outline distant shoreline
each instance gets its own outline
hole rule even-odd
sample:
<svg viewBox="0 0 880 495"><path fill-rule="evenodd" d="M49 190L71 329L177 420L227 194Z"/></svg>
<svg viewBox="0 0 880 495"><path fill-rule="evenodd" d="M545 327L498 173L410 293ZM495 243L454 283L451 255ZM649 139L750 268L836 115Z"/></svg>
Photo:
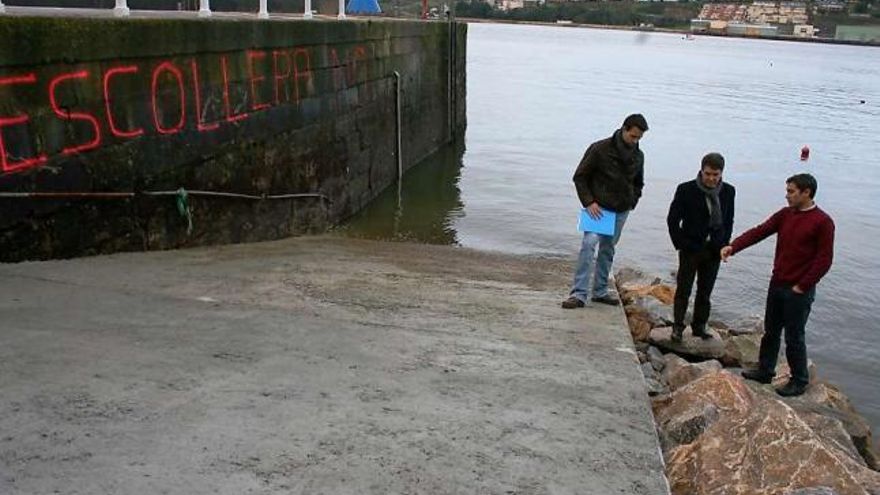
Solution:
<svg viewBox="0 0 880 495"><path fill-rule="evenodd" d="M778 41L812 43L875 47L880 47L880 42L875 42L851 40L840 40L829 38L805 38L781 35L771 36L748 36L710 33L706 32L694 32L684 29L661 28L655 27L647 28L636 26L613 25L574 23L554 23L538 21L527 21L462 17L457 17L455 20L470 23L524 24L529 25L551 26L571 28L585 28L626 31L644 32L648 33L652 32L711 37Z"/></svg>

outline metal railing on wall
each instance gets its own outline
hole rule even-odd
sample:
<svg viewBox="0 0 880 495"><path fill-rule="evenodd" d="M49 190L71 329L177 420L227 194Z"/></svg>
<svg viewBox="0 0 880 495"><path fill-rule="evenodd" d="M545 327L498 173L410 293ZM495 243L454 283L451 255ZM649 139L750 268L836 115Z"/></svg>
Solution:
<svg viewBox="0 0 880 495"><path fill-rule="evenodd" d="M117 17L125 17L130 15L131 10L128 6L128 0L115 0L115 5L111 12ZM213 14L210 8L210 0L199 0L199 4L198 17L209 17ZM269 19L268 4L268 0L259 0L259 9L256 17L263 19ZM303 19L313 19L312 0L304 0ZM345 0L338 0L338 12L337 19L346 19L345 8ZM0 0L0 14L6 13L6 7L2 0Z"/></svg>
<svg viewBox="0 0 880 495"><path fill-rule="evenodd" d="M200 0L200 6L198 14L201 17L209 17L213 14L210 8L210 0ZM259 0L259 9L256 17L263 19L269 19L268 4L268 0ZM114 10L117 16L121 16L128 15L127 0L116 0L118 6ZM303 19L313 19L312 0L304 0ZM345 8L345 0L339 0L338 7L339 8L337 18L342 19L346 19ZM125 13L120 13L120 3L125 10Z"/></svg>

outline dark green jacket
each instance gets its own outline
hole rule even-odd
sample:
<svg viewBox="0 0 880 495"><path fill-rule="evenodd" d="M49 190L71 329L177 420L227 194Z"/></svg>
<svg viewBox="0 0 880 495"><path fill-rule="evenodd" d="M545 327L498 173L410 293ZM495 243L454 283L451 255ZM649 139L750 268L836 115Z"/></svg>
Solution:
<svg viewBox="0 0 880 495"><path fill-rule="evenodd" d="M604 208L618 213L634 209L641 195L644 184L644 155L637 146L633 151L633 159L628 163L624 163L617 150L612 136L594 143L588 147L573 177L580 201L585 208L594 201Z"/></svg>

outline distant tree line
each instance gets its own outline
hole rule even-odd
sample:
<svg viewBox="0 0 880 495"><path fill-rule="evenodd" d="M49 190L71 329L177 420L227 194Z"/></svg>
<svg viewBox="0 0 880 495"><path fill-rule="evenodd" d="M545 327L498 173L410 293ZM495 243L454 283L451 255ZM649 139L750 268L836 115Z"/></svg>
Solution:
<svg viewBox="0 0 880 495"><path fill-rule="evenodd" d="M688 26L690 19L694 18L699 12L701 5L696 3L644 2L577 2L547 3L506 11L494 8L491 4L481 0L459 1L456 5L456 16L463 17L545 22L555 22L560 20L571 21L575 23L611 25L631 25L650 24L658 27L679 28Z"/></svg>

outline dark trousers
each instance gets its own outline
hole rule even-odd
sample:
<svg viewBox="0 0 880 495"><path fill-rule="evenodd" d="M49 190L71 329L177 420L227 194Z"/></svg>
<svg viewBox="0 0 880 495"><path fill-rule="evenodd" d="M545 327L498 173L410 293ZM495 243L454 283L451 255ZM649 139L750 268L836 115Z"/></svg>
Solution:
<svg viewBox="0 0 880 495"><path fill-rule="evenodd" d="M691 324L692 331L699 332L704 331L709 318L711 307L710 297L717 277L720 264L719 250L706 246L698 252L679 251L679 264L677 274L677 284L674 301L674 329L681 330L685 327L684 320L695 278L697 282L697 289L694 304L693 318Z"/></svg>
<svg viewBox="0 0 880 495"><path fill-rule="evenodd" d="M815 288L802 294L795 293L790 286L771 286L768 290L765 313L764 328L765 332L761 342L759 357L760 371L770 376L774 375L781 342L781 335L784 328L786 348L786 358L791 371L792 380L801 385L808 385L809 377L805 339L805 327L815 295Z"/></svg>

